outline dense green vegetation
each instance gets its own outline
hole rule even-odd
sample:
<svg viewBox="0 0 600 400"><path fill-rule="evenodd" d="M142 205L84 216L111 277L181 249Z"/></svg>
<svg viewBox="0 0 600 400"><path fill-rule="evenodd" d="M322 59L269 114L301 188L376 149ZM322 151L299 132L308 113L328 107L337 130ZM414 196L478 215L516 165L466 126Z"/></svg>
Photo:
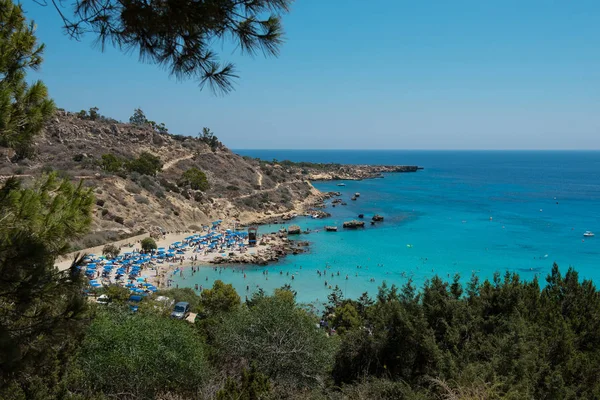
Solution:
<svg viewBox="0 0 600 400"><path fill-rule="evenodd" d="M122 159L119 158L113 154L103 154L101 158L101 166L104 171L111 173L115 173L119 172L122 168L124 163Z"/></svg>
<svg viewBox="0 0 600 400"><path fill-rule="evenodd" d="M148 238L144 238L141 242L141 247L144 251L148 251L157 249L157 245L154 239L150 237L146 237Z"/></svg>
<svg viewBox="0 0 600 400"><path fill-rule="evenodd" d="M136 172L142 175L156 176L157 172L159 172L162 168L162 163L159 157L147 152L142 152L138 158L129 161L125 163L127 169L132 172Z"/></svg>
<svg viewBox="0 0 600 400"><path fill-rule="evenodd" d="M212 373L207 357L205 347L198 333L191 325L150 313L142 313L135 315L122 309L100 310L89 327L70 369L68 384L72 391L90 397L102 393L107 396L120 398L130 393L142 398L151 398L160 393L193 393L200 390Z"/></svg>
<svg viewBox="0 0 600 400"><path fill-rule="evenodd" d="M28 397L50 386L54 391L64 372L64 360L76 345L82 328L80 319L85 311L85 302L81 294L83 279L76 268L81 262L81 258L75 259L70 269L60 272L53 267L55 259L69 251L69 242L85 232L91 222L91 212L94 202L90 191L80 185L76 187L65 181L57 181L55 174L45 177L30 187L24 187L18 179L10 178L0 189L0 325L0 398L7 399L8 393Z"/></svg>
<svg viewBox="0 0 600 400"><path fill-rule="evenodd" d="M244 304L232 287L218 281L200 297L192 289L168 289L144 300L137 313L129 312L127 291L117 287L105 289L114 301L108 306L94 306L87 310L88 329L72 336L63 373L52 379L37 377L35 392L26 383L15 380L11 389L22 388L29 398L36 398L36 392L75 398L111 398L155 398L168 395L177 398L274 398L353 399L373 398L431 399L446 398L469 399L566 399L597 398L600 394L600 295L591 282L579 280L576 272L570 268L563 277L556 264L542 289L538 281L524 282L515 274L496 275L492 281L479 282L475 276L464 286L456 278L450 283L435 276L418 291L409 281L400 288L383 284L374 300L365 295L356 300L344 299L336 288L332 293L322 315L316 315L297 304L289 287L276 290L272 297L260 291ZM169 319L168 315L173 301L187 301L198 314L196 323ZM171 303L156 301L157 295L170 297ZM50 345L47 352L54 353Z"/></svg>
<svg viewBox="0 0 600 400"><path fill-rule="evenodd" d="M41 65L44 45L37 42L34 23L27 23L21 5L16 5L10 0L0 0L0 146L9 147L15 149L15 158L20 159L32 156L34 152L33 143L34 137L39 134L44 124L52 115L55 109L54 102L49 98L46 86L40 80L29 84L26 79L26 71L30 69L37 70Z"/></svg>
<svg viewBox="0 0 600 400"><path fill-rule="evenodd" d="M189 186L191 189L203 191L207 190L210 186L207 178L204 172L203 172L197 168L193 167L184 172L178 182L178 186Z"/></svg>
<svg viewBox="0 0 600 400"><path fill-rule="evenodd" d="M134 172L141 175L155 176L162 168L162 163L159 157L147 152L142 152L138 158L127 161L113 154L103 154L101 158L100 164L103 170L109 173L118 173L123 171L124 169L128 172Z"/></svg>

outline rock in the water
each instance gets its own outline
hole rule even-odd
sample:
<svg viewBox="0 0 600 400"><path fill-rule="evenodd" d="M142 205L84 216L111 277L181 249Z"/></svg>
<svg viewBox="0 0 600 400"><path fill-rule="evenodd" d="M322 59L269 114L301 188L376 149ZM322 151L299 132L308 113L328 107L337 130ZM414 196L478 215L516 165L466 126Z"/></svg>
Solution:
<svg viewBox="0 0 600 400"><path fill-rule="evenodd" d="M343 227L346 228L360 228L364 227L365 224L364 221L353 220L351 221L347 221L343 223Z"/></svg>
<svg viewBox="0 0 600 400"><path fill-rule="evenodd" d="M378 214L377 214L372 217L372 221L376 222L380 222L384 220L384 217Z"/></svg>

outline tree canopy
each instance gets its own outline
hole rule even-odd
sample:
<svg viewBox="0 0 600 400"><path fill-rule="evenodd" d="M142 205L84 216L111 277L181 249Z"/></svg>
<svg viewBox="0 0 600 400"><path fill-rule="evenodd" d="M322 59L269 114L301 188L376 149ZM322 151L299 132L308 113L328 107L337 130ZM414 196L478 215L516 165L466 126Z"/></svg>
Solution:
<svg viewBox="0 0 600 400"><path fill-rule="evenodd" d="M63 19L68 34L77 39L87 34L94 35L103 50L109 44L123 51L137 51L141 60L163 66L177 79L196 79L202 89L207 83L214 92L227 92L233 89L233 79L238 77L233 63L221 61L215 49L221 43L230 41L244 54L253 55L260 52L267 56L277 56L283 41L281 15L288 12L293 0L209 0L192 2L175 0L159 1L128 0L76 0L71 13L59 2L51 0Z"/></svg>
<svg viewBox="0 0 600 400"><path fill-rule="evenodd" d="M147 251L153 250L157 249L157 245L154 239L150 237L146 237L148 238L144 238L141 242L141 246L142 250Z"/></svg>
<svg viewBox="0 0 600 400"><path fill-rule="evenodd" d="M74 186L66 181L59 181L54 174L40 180L32 188L25 188L19 180L11 177L0 190L0 282L0 378L25 378L33 371L41 372L46 366L52 370L50 365L43 363L71 344L64 340L77 323L77 318L85 306L81 295L82 283L77 267L81 261L79 257L70 268L59 272L54 265L56 258L69 250L69 242L86 232L91 222L91 212L94 200L89 189L84 189L82 185Z"/></svg>
<svg viewBox="0 0 600 400"><path fill-rule="evenodd" d="M202 294L200 304L205 315L212 316L221 313L225 313L233 311L240 305L240 298L239 296L231 284L225 284L220 280L216 280L214 283L212 288L204 290Z"/></svg>
<svg viewBox="0 0 600 400"><path fill-rule="evenodd" d="M16 5L10 0L0 0L0 146L14 148L17 158L30 157L33 153L32 139L42 130L44 124L52 115L55 109L54 102L48 98L48 92L46 86L40 81L36 81L28 85L26 79L26 73L29 69L36 70L41 67L44 45L38 43L35 34L35 25L26 21L21 5Z"/></svg>
<svg viewBox="0 0 600 400"><path fill-rule="evenodd" d="M136 172L143 175L155 176L162 168L162 163L159 157L147 152L142 152L138 158L128 161L126 164L127 169L131 171Z"/></svg>
<svg viewBox="0 0 600 400"><path fill-rule="evenodd" d="M313 385L322 383L328 368L332 365L336 347L336 341L328 337L315 327L317 320L304 311L297 308L287 295L278 295L270 297L265 297L255 302L252 307L239 309L224 322L221 329L215 337L217 347L225 359L242 358L254 363L259 370L273 379L288 383L302 385Z"/></svg>
<svg viewBox="0 0 600 400"><path fill-rule="evenodd" d="M211 371L201 339L189 324L152 314L132 314L119 309L99 313L92 323L82 344L75 362L71 366L69 377L71 389L76 393L80 393L87 397L100 393L117 398L156 398L158 394L177 393L194 394L205 382Z"/></svg>
<svg viewBox="0 0 600 400"><path fill-rule="evenodd" d="M205 173L197 168L193 167L184 172L178 182L179 186L189 186L191 189L203 191L207 190L210 186L207 178Z"/></svg>

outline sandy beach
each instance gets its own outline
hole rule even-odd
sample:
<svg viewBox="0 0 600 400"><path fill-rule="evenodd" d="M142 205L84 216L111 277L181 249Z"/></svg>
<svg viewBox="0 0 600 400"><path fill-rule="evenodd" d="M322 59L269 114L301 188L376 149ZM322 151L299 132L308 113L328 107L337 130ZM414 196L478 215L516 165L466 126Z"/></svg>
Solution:
<svg viewBox="0 0 600 400"><path fill-rule="evenodd" d="M190 267L206 267L217 257L222 257L226 255L239 255L243 253L239 248L208 252L202 251L194 251L193 247L188 247L183 250L185 254L177 254L177 259L170 262L156 263L151 263L143 267L138 278L142 278L144 282L152 284L159 288L169 287L168 281L176 269ZM164 248L169 249L173 243L184 242L186 238L195 235L206 235L208 231L184 231L167 233L161 239L155 239L158 248ZM61 258L55 265L60 270L64 270L70 267L72 261L77 254L83 254L101 256L104 245L102 245L70 253ZM135 252L139 252L141 248L141 241L150 234L144 234L116 242L109 243L121 248L121 254ZM249 247L247 238L244 242L243 254L248 256L263 254L269 249L273 242L261 244L260 238L255 247ZM233 221L229 224L222 223L218 228L210 231L223 234L228 230L234 228ZM114 274L106 278L97 277L98 281L108 284L115 284Z"/></svg>

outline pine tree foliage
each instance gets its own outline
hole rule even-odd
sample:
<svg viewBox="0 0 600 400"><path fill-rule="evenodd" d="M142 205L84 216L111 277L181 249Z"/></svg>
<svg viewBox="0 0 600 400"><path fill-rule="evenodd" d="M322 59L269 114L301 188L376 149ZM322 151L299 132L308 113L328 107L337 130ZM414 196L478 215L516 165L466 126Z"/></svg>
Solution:
<svg viewBox="0 0 600 400"><path fill-rule="evenodd" d="M69 249L68 242L87 231L91 221L91 212L94 201L90 190L80 185L74 186L67 181L58 181L55 175L49 175L27 189L18 179L10 178L0 190L0 383L13 379L29 380L30 374L42 375L43 368L50 368L49 374L54 374L52 362L48 362L48 358L69 344L69 340L64 340L74 327L77 318L84 306L82 294L82 283L77 266L81 264L81 258L76 258L69 269L60 272L55 266L56 257L66 254Z"/></svg>
<svg viewBox="0 0 600 400"><path fill-rule="evenodd" d="M33 153L32 144L33 139L41 130L45 122L51 117L55 108L53 101L48 98L47 88L41 81L37 81L30 85L25 80L27 69L38 70L41 64L44 45L38 43L35 34L35 26L33 22L27 23L21 6L13 4L11 0L0 0L0 146L15 148L18 158L30 157Z"/></svg>
<svg viewBox="0 0 600 400"><path fill-rule="evenodd" d="M178 79L187 78L196 79L203 88L207 83L214 91L227 92L233 89L233 79L238 78L233 63L221 62L213 47L230 40L242 53L253 55L261 51L265 55L277 56L283 40L283 30L281 22L281 15L288 12L293 0L206 0L200 1L176 0L75 0L73 17L66 17L67 11L57 0L50 0L61 15L68 33L78 39L88 33L96 36L98 44L104 49L109 44L127 52L139 51L140 60L161 65Z"/></svg>

